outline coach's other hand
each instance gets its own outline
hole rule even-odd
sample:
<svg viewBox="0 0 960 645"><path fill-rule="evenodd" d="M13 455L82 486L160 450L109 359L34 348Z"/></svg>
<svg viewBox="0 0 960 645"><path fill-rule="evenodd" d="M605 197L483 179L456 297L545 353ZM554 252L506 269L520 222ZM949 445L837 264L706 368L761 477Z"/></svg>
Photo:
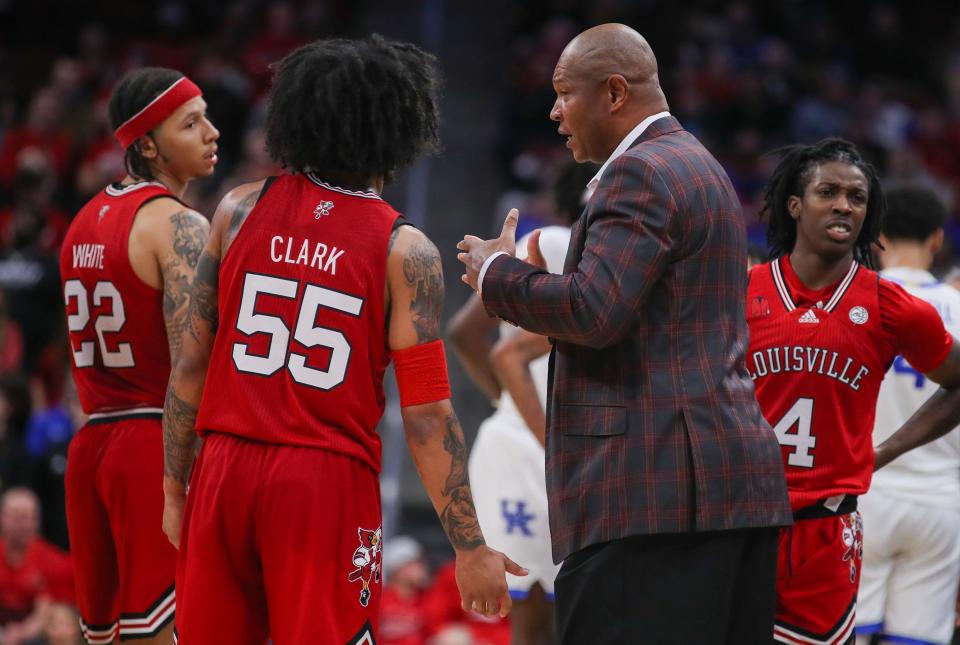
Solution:
<svg viewBox="0 0 960 645"><path fill-rule="evenodd" d="M504 222L501 234L497 239L484 240L468 234L456 245L460 252L457 257L466 266L466 272L460 279L476 291L478 287L479 273L485 261L495 253L501 252L514 256L516 251L516 242L515 237L519 213L518 209L511 209Z"/></svg>
<svg viewBox="0 0 960 645"><path fill-rule="evenodd" d="M527 255L526 262L542 270L547 271L547 263L541 252L539 243L542 231L539 229L535 229L527 240Z"/></svg>
<svg viewBox="0 0 960 645"><path fill-rule="evenodd" d="M466 611L473 611L484 616L491 617L496 616L505 617L511 612L512 604L505 578L505 572L518 576L528 575L528 570L515 563L504 554L485 545L470 550L457 550L455 568L456 580L460 591L462 608Z"/></svg>

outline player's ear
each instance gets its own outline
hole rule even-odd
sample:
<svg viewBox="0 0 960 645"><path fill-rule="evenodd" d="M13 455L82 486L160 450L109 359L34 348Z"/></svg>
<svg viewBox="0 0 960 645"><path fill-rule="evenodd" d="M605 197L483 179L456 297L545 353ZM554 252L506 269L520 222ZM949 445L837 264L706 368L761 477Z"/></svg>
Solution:
<svg viewBox="0 0 960 645"><path fill-rule="evenodd" d="M790 195L787 200L787 209L790 216L794 220L798 219L800 213L801 205L801 197L794 195Z"/></svg>
<svg viewBox="0 0 960 645"><path fill-rule="evenodd" d="M156 143L150 135L144 135L137 140L135 144L137 147L141 155L146 159L151 160L156 158L159 153Z"/></svg>
<svg viewBox="0 0 960 645"><path fill-rule="evenodd" d="M944 242L944 229L941 228L936 231L930 236L929 241L930 247L930 251L934 254L938 253L942 247Z"/></svg>

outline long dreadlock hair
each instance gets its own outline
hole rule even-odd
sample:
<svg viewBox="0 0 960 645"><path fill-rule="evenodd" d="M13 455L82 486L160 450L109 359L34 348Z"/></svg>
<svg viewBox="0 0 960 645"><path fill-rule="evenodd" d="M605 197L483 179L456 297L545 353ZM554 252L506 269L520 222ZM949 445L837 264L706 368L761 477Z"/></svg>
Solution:
<svg viewBox="0 0 960 645"><path fill-rule="evenodd" d="M781 159L766 185L764 193L764 204L760 211L760 218L767 221L766 236L771 260L792 252L797 238L797 223L789 214L787 203L790 196L802 197L806 187L811 180L815 167L828 162L841 162L853 165L861 170L868 181L868 197L866 213L863 225L854 245L854 258L857 262L870 268L876 268L872 246L878 243L885 207L885 203L879 179L874 167L863 158L854 144L841 138L827 138L810 145L794 145L778 149L775 154L781 154Z"/></svg>

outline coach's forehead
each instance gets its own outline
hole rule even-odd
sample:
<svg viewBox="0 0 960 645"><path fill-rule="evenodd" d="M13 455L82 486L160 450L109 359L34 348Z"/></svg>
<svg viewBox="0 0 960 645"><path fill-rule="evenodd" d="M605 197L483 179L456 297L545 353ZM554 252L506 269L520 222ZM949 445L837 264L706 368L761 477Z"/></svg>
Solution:
<svg viewBox="0 0 960 645"><path fill-rule="evenodd" d="M554 72L554 79L559 74L568 77L601 80L618 73L629 80L642 80L657 74L656 59L651 48L643 36L628 26L620 24L605 24L590 29L580 34L568 44L561 55Z"/></svg>

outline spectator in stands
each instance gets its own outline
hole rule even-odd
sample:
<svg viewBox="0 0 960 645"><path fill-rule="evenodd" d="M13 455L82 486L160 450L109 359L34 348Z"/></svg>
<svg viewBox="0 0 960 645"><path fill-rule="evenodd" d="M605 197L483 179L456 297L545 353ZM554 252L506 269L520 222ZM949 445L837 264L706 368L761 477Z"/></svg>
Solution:
<svg viewBox="0 0 960 645"><path fill-rule="evenodd" d="M67 172L71 154L71 141L69 135L60 127L61 107L57 94L51 88L45 88L37 93L30 102L25 122L22 126L13 128L8 132L0 149L0 187L10 188L16 178L18 169L18 158L23 149L36 148L43 152L49 160L54 177L58 179Z"/></svg>
<svg viewBox="0 0 960 645"><path fill-rule="evenodd" d="M43 609L43 622L42 633L39 639L30 642L24 645L84 645L77 611L72 605L58 602L51 602Z"/></svg>
<svg viewBox="0 0 960 645"><path fill-rule="evenodd" d="M39 500L33 492L25 488L10 488L0 499L0 627L5 645L17 645L23 641L40 635L43 630L43 616L47 601L73 602L74 597L72 565L68 554L39 538L40 514Z"/></svg>
<svg viewBox="0 0 960 645"><path fill-rule="evenodd" d="M385 583L382 594L378 642L382 645L424 645L428 626L424 593L429 584L429 574L420 545L413 537L399 536L387 541L383 549L382 564L385 576Z"/></svg>
<svg viewBox="0 0 960 645"><path fill-rule="evenodd" d="M126 172L124 161L124 150L118 146L109 122L108 105L109 94L97 98L93 108L93 129L89 142L80 153L74 189L79 202L85 202L109 183L121 180Z"/></svg>
<svg viewBox="0 0 960 645"><path fill-rule="evenodd" d="M18 242L16 238L21 232L26 221L38 228L38 247L45 254L56 254L70 224L70 219L66 212L54 200L55 179L48 156L37 148L25 148L19 154L17 160L17 169L13 187L13 201L10 207L0 210L0 245L6 249L10 249Z"/></svg>
<svg viewBox="0 0 960 645"><path fill-rule="evenodd" d="M30 394L25 380L20 375L12 374L0 378L0 490L18 486L29 486L35 483L37 467L26 451L24 439L26 426L31 413L31 403Z"/></svg>
<svg viewBox="0 0 960 645"><path fill-rule="evenodd" d="M443 629L428 641L427 645L488 645L488 641L479 641L474 638L469 629L459 624L454 624Z"/></svg>
<svg viewBox="0 0 960 645"><path fill-rule="evenodd" d="M22 330L24 343L24 370L30 373L45 348L65 322L62 311L62 296L57 259L53 251L58 248L68 224L66 217L57 216L55 207L38 194L47 190L46 171L39 165L30 165L30 173L18 177L18 199L8 220L7 243L0 246L0 285L6 292L9 311ZM0 212L0 227L5 222Z"/></svg>
<svg viewBox="0 0 960 645"><path fill-rule="evenodd" d="M248 75L253 78L260 94L268 88L271 75L271 65L281 59L289 53L304 44L306 40L299 31L299 23L298 10L293 3L286 1L266 3L261 32L252 38L244 49L243 59Z"/></svg>
<svg viewBox="0 0 960 645"><path fill-rule="evenodd" d="M15 373L21 369L23 357L23 337L19 326L11 317L8 310L6 294L0 288L0 375Z"/></svg>

